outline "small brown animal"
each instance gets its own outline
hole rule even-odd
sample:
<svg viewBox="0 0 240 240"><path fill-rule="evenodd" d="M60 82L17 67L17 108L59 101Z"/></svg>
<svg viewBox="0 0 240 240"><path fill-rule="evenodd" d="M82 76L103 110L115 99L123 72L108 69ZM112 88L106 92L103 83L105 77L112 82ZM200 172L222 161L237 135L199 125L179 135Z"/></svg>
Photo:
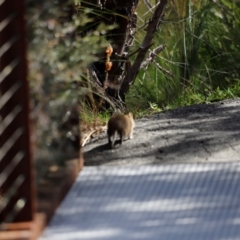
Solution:
<svg viewBox="0 0 240 240"><path fill-rule="evenodd" d="M107 134L108 136L108 142L112 149L114 147L116 139L116 135L119 135L120 139L120 147L122 144L124 136L125 137L129 138L127 139L132 139L133 137L133 130L135 126L135 123L133 117L133 115L130 111L130 113L123 115L125 114L115 114L109 119L108 124Z"/></svg>

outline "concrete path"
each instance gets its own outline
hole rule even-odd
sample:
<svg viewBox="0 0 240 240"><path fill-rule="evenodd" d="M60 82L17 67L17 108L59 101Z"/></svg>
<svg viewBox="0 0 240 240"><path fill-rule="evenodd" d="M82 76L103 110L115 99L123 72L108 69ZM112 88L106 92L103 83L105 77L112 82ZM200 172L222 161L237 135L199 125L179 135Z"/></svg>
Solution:
<svg viewBox="0 0 240 240"><path fill-rule="evenodd" d="M135 135L135 139L124 142L121 148L112 150L107 148L105 135L100 136L98 140L85 147L85 160L87 165L79 175L75 183L42 236L40 240L133 240L137 239L150 240L170 240L174 239L183 240L240 240L240 99L235 99L209 105L197 105L157 114L151 117L138 120Z"/></svg>
<svg viewBox="0 0 240 240"><path fill-rule="evenodd" d="M106 144L107 142L106 134L103 134L98 141L85 147L85 165L130 165L155 164L189 162L221 162L238 161L240 158L240 99L236 99L219 102L214 104L204 104L185 107L170 111L167 111L136 121L136 128L133 140L124 141L121 148L114 150L110 150Z"/></svg>

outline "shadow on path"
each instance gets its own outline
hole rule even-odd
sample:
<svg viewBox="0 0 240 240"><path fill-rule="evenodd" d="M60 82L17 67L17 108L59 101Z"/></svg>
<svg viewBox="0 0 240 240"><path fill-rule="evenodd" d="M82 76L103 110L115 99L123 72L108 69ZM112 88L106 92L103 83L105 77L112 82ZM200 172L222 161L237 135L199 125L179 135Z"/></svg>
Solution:
<svg viewBox="0 0 240 240"><path fill-rule="evenodd" d="M136 121L136 127L133 140L125 141L120 149L110 150L106 144L108 138L104 138L92 144L87 145L84 149L85 163L86 166L95 165L132 165L155 164L171 163L190 162L216 162L235 161L240 160L240 99L229 100L212 104L203 104L185 107L156 114L148 118L144 118Z"/></svg>
<svg viewBox="0 0 240 240"><path fill-rule="evenodd" d="M200 240L239 239L240 233L240 163L229 164L225 163L217 164L211 163L209 164L190 164L158 166L123 167L91 167L85 168L78 178L68 195L50 223L41 240L71 240L75 239L102 240L132 240L136 239L153 240L169 240L173 239L186 240Z"/></svg>

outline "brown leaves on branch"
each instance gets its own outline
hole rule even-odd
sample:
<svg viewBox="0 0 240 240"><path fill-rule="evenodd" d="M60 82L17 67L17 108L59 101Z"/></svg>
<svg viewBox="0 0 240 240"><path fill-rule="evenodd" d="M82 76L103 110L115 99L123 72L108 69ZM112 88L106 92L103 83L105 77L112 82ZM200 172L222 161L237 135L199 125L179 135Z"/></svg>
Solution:
<svg viewBox="0 0 240 240"><path fill-rule="evenodd" d="M147 59L145 58L151 46L153 46L153 39L156 32L163 19L164 13L164 9L167 3L167 0L162 0L157 3L152 17L146 25L146 34L140 47L132 53L130 52L132 47L137 29L137 15L136 11L139 0L112 1L108 0L103 1L99 0L92 1L88 1L87 7L94 6L94 9L101 10L102 15L96 14L96 22L103 22L106 24L116 24L118 27L107 32L106 37L111 44L113 51L111 57L103 55L106 60L93 63L90 68L90 71L94 71L89 75L94 75L95 81L99 82L104 90L107 97L115 100L122 111L124 110L125 104L125 96L131 86L134 82L140 69L154 61L155 57L166 47L163 45L159 46L152 51L151 50ZM134 55L137 54L135 59L133 61L133 65L130 61L129 57ZM144 1L148 8L152 7L149 1ZM109 107L112 105L108 103L105 107ZM94 18L94 13L90 16Z"/></svg>

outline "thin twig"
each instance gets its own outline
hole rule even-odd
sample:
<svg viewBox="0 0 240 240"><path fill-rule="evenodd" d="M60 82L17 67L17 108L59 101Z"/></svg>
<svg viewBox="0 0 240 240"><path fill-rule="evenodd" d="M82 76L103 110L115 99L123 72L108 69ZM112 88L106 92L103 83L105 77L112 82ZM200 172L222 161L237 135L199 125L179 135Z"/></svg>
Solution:
<svg viewBox="0 0 240 240"><path fill-rule="evenodd" d="M161 45L151 51L150 52L148 58L145 58L147 59L143 62L142 63L140 67L140 69L145 68L148 64L152 63L160 52L163 51L166 46L167 45Z"/></svg>

